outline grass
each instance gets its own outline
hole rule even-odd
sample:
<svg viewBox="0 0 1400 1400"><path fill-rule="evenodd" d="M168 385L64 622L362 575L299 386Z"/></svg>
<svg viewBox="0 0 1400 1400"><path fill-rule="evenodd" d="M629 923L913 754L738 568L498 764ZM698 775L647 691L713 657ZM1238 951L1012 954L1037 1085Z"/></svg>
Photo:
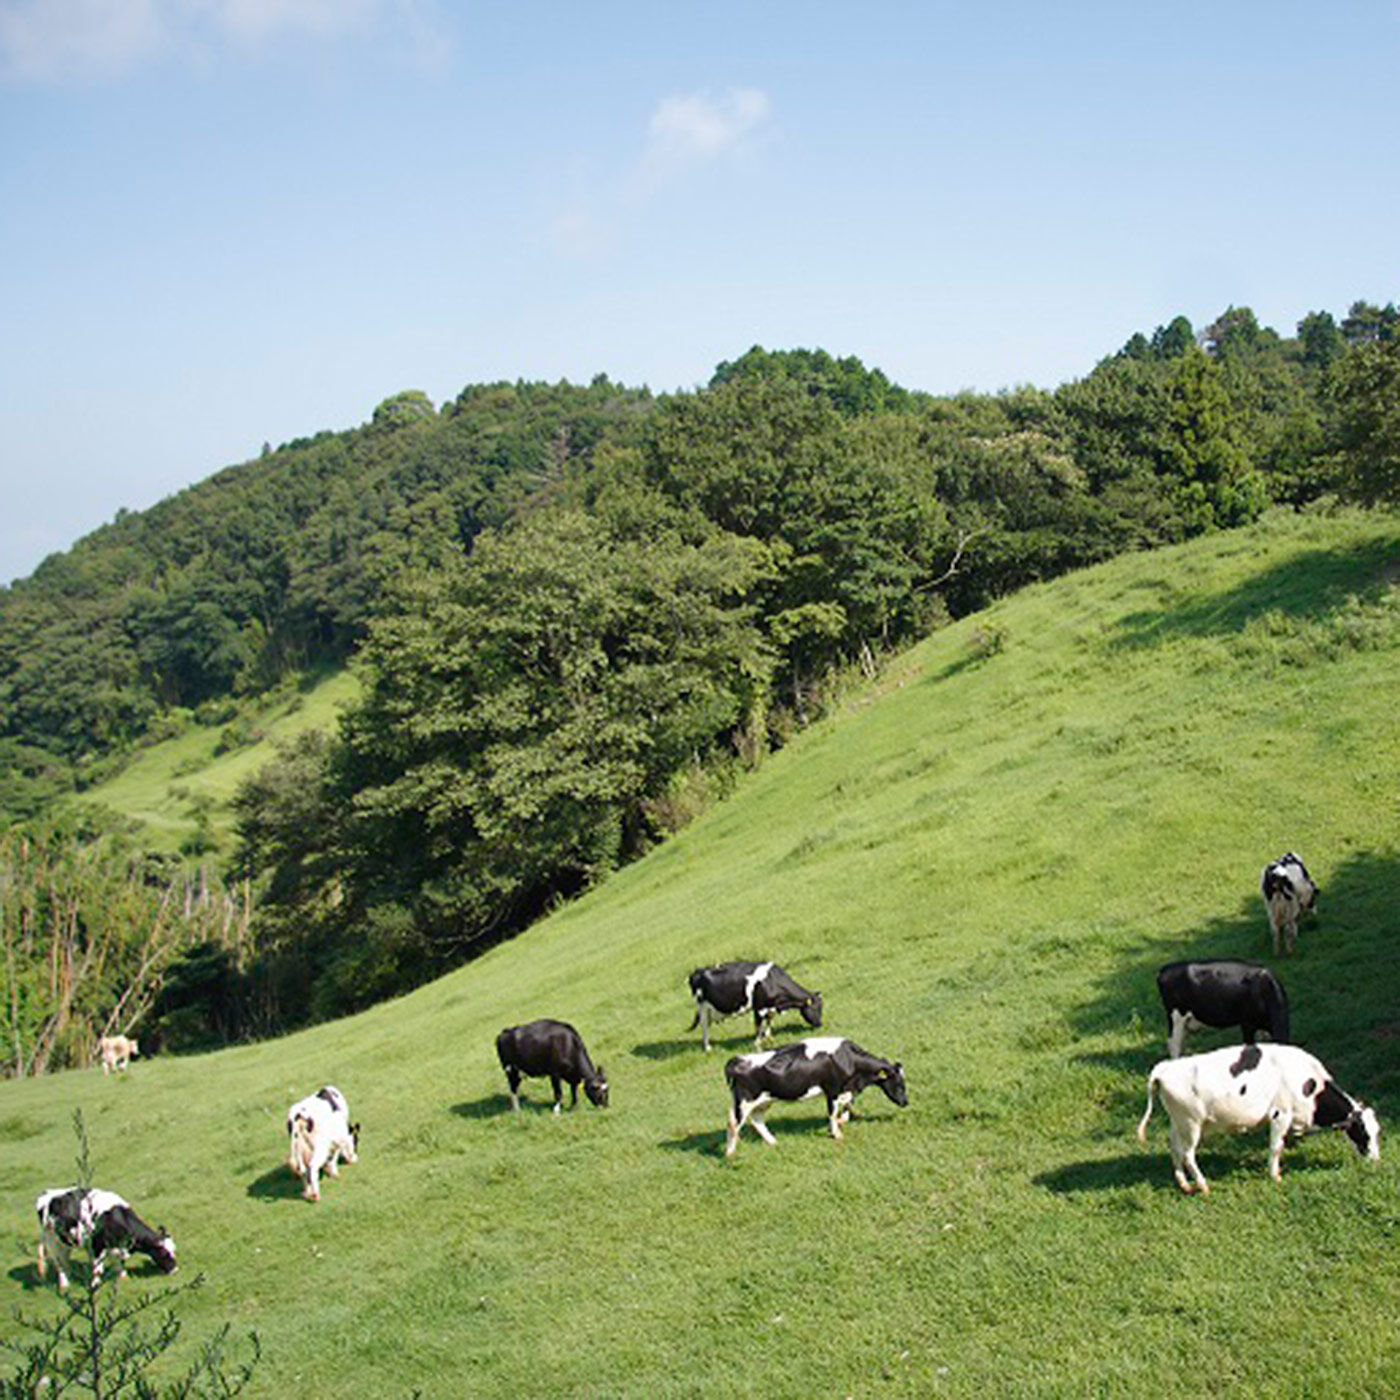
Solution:
<svg viewBox="0 0 1400 1400"><path fill-rule="evenodd" d="M249 705L241 713L244 734L260 735L255 741L228 748L225 736L231 724L193 725L181 734L141 749L119 773L71 799L77 804L100 804L140 824L143 843L157 850L174 851L196 834L200 805L208 806L210 832L218 849L228 850L231 836L230 803L239 785L273 757L274 745L310 728L331 729L342 707L357 694L358 683L351 671L343 670L309 680L305 688L289 698L284 694L261 706Z"/></svg>
<svg viewBox="0 0 1400 1400"><path fill-rule="evenodd" d="M72 1176L71 1110L85 1111L97 1178L173 1229L185 1264L211 1280L184 1308L193 1336L224 1320L259 1330L266 1354L252 1393L396 1396L1106 1396L1186 1393L1380 1396L1400 1393L1400 1170L1393 1140L1373 1168L1331 1134L1289 1148L1281 1187L1265 1177L1266 1135L1209 1143L1200 1154L1212 1197L1184 1199L1172 1184L1161 1111L1143 1152L1132 1136L1166 1032L1152 977L1173 956L1267 953L1258 870L1284 849L1299 850L1323 890L1283 974L1298 1035L1392 1127L1400 1117L1400 1013L1392 942L1400 740L1392 714L1400 643L1400 519L1274 515L1259 527L1113 563L1020 593L904 656L870 691L770 760L737 794L647 858L470 967L354 1019L211 1056L141 1061L119 1082L89 1071L0 1086L0 1170L14 1300L50 1305L33 1275L31 1199ZM709 1057L691 1033L684 977L694 965L734 957L773 957L825 997L828 1030L905 1063L909 1108L867 1092L839 1145L811 1103L773 1110L776 1149L747 1134L733 1162L723 1160L724 1059L749 1045L744 1024L724 1023ZM549 1116L547 1083L527 1082L525 1112L510 1115L492 1043L499 1028L543 1014L573 1020L609 1073L613 1107ZM365 1129L361 1161L307 1206L280 1165L285 1105L327 1080L344 1089Z"/></svg>

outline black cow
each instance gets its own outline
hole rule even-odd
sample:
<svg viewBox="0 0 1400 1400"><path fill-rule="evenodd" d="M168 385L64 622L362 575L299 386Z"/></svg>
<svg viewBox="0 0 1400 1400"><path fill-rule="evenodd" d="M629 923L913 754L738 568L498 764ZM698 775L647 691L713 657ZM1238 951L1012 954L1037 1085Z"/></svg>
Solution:
<svg viewBox="0 0 1400 1400"><path fill-rule="evenodd" d="M696 970L689 975L689 986L696 1005L696 1015L689 1029L701 1024L705 1051L710 1050L709 1023L711 1017L720 1018L752 1010L755 1021L755 1043L759 1044L770 1034L773 1017L780 1011L798 1010L810 1027L820 1028L822 1023L822 994L804 989L782 968L771 962L730 962Z"/></svg>
<svg viewBox="0 0 1400 1400"><path fill-rule="evenodd" d="M608 1085L603 1067L593 1065L579 1033L569 1024L550 1019L542 1019L523 1025L505 1029L497 1036L496 1047L500 1062L508 1078L512 1109L519 1110L519 1087L522 1077L550 1077L554 1095L553 1113L561 1113L563 1083L569 1083L572 1092L571 1107L576 1107L580 1082L590 1102L599 1107L608 1106Z"/></svg>
<svg viewBox="0 0 1400 1400"><path fill-rule="evenodd" d="M842 1139L841 1123L849 1119L853 1098L871 1084L878 1083L887 1097L899 1107L907 1106L907 1092L901 1064L880 1059L844 1037L815 1037L798 1041L775 1050L736 1056L727 1063L725 1070L731 1097L725 1153L731 1157L736 1150L743 1125L749 1121L768 1145L776 1141L758 1114L772 1100L793 1101L824 1094L832 1138Z"/></svg>
<svg viewBox="0 0 1400 1400"><path fill-rule="evenodd" d="M1170 962L1161 968L1156 978L1168 1021L1168 1055L1174 1059L1182 1054L1188 1029L1241 1027L1245 1043L1253 1044L1259 1030L1267 1031L1274 1043L1290 1042L1289 1001L1281 983L1269 968L1256 963L1231 959Z"/></svg>
<svg viewBox="0 0 1400 1400"><path fill-rule="evenodd" d="M131 1252L145 1253L164 1274L177 1270L175 1243L163 1227L153 1229L140 1219L124 1199L112 1192L94 1188L69 1187L46 1190L35 1200L40 1232L37 1261L39 1277L46 1276L48 1259L52 1257L60 1291L68 1289L71 1249L86 1245L92 1257L92 1283L99 1284L109 1254L118 1260L118 1277L125 1277L125 1262Z"/></svg>

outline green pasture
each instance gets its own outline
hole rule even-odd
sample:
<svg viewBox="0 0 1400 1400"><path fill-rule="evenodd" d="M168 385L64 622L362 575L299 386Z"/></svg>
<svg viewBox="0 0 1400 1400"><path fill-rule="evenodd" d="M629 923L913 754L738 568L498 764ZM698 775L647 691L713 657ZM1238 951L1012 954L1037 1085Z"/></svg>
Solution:
<svg viewBox="0 0 1400 1400"><path fill-rule="evenodd" d="M32 1197L73 1177L72 1110L84 1111L96 1178L175 1233L185 1270L208 1280L182 1307L192 1340L224 1321L259 1331L265 1354L252 1395L377 1397L1386 1396L1400 1394L1400 965L1395 956L1400 800L1400 517L1277 515L1250 529L1129 558L1028 590L939 634L892 666L866 693L770 760L730 799L647 858L474 964L394 1003L286 1039L198 1057L141 1060L119 1081L90 1070L0 1086L0 1184L10 1301L40 1313L58 1306L33 1269ZM1173 1186L1160 1109L1144 1152L1134 1138L1150 1067L1165 1051L1154 969L1178 955L1268 955L1259 869L1287 848L1302 853L1323 893L1283 973L1298 1035L1392 1130L1374 1167L1333 1134L1290 1147L1281 1186L1265 1177L1266 1134L1209 1143L1200 1155L1213 1195L1186 1199ZM726 1057L749 1047L747 1024L725 1022L708 1057L689 1025L686 974L699 963L771 957L825 996L828 1031L905 1063L909 1108L866 1093L841 1144L828 1140L819 1104L773 1108L774 1149L747 1133L734 1160L723 1159ZM608 1071L613 1106L549 1116L547 1083L527 1083L525 1111L511 1115L492 1045L499 1028L546 1014L574 1021ZM343 1088L364 1128L361 1161L306 1205L282 1165L285 1105L328 1080ZM160 1288L142 1265L123 1288Z"/></svg>
<svg viewBox="0 0 1400 1400"><path fill-rule="evenodd" d="M239 785L272 758L274 743L288 741L307 728L332 729L343 706L358 693L358 681L348 669L309 679L304 687L289 697L283 693L262 706L248 702L240 712L238 733L253 740L228 747L228 735L235 722L191 726L185 732L141 749L119 773L71 799L78 804L97 803L141 824L143 843L155 849L174 851L195 832L200 803L208 805L210 832L226 852L231 830L229 805Z"/></svg>

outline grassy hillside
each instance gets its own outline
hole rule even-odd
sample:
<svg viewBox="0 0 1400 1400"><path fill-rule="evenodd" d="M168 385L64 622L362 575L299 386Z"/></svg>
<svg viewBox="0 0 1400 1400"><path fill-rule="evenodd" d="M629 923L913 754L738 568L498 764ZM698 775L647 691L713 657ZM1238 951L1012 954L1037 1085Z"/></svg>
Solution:
<svg viewBox="0 0 1400 1400"><path fill-rule="evenodd" d="M340 669L313 681L289 699L283 694L265 706L247 705L241 713L241 735L261 737L229 747L227 735L231 724L195 725L177 736L145 747L115 776L72 799L76 803L98 803L142 824L144 842L155 849L174 851L195 832L200 802L209 803L209 826L213 837L226 847L231 830L228 805L241 782L272 758L274 743L288 740L306 729L332 727L343 705L357 693L358 682L350 671Z"/></svg>
<svg viewBox="0 0 1400 1400"><path fill-rule="evenodd" d="M0 1086L0 1163L12 1301L40 1311L58 1306L33 1277L31 1200L39 1188L71 1179L73 1107L86 1113L97 1178L173 1228L186 1266L210 1279L184 1310L194 1336L223 1319L260 1331L266 1355L253 1393L397 1396L1107 1396L1175 1393L1381 1395L1400 1393L1400 1135L1373 1168L1332 1134L1290 1148L1281 1187L1266 1179L1264 1136L1213 1143L1200 1154L1213 1196L1183 1199L1172 1184L1160 1109L1145 1152L1133 1140L1149 1067L1164 1051L1153 973L1169 956L1266 953L1258 870L1286 848L1302 852L1323 892L1284 975L1298 1035L1393 1128L1400 1119L1394 911L1400 742L1393 716L1400 634L1400 519L1349 516L1290 517L1037 586L932 638L851 709L778 754L738 795L638 865L474 965L371 1013L279 1041L196 1058L139 1062L120 1083L90 1071ZM709 1057L687 1032L686 973L699 963L744 956L776 958L826 998L827 1028L905 1063L909 1108L868 1093L839 1145L811 1103L771 1112L776 1149L747 1136L733 1162L723 1160L724 1058L748 1045L743 1024L727 1023ZM544 1014L573 1020L610 1073L612 1108L549 1117L544 1083L511 1116L492 1046L498 1028ZM285 1104L329 1079L365 1124L362 1159L307 1206L280 1165Z"/></svg>

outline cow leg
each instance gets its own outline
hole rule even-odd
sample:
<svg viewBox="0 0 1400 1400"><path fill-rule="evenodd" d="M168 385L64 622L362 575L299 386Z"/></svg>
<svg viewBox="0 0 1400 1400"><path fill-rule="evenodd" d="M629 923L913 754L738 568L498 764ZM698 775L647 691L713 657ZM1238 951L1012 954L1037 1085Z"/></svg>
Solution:
<svg viewBox="0 0 1400 1400"><path fill-rule="evenodd" d="M1198 1189L1203 1194L1209 1194L1209 1185L1199 1167L1196 1157L1196 1150L1201 1137L1201 1124L1191 1123L1178 1135L1174 1124L1171 1135L1177 1139L1173 1147L1173 1155L1178 1164L1176 1173L1178 1184L1188 1193L1193 1189Z"/></svg>
<svg viewBox="0 0 1400 1400"><path fill-rule="evenodd" d="M1269 1175L1277 1183L1281 1182L1281 1158L1286 1139L1292 1124L1292 1116L1276 1108L1271 1114L1270 1125L1270 1150L1268 1166Z"/></svg>
<svg viewBox="0 0 1400 1400"><path fill-rule="evenodd" d="M841 1125L844 1118L848 1117L851 1100L851 1096L844 1093L837 1096L834 1101L828 1100L829 1127L831 1136L836 1140L841 1140L843 1136Z"/></svg>
<svg viewBox="0 0 1400 1400"><path fill-rule="evenodd" d="M767 1145L777 1145L777 1141L761 1117L761 1109L756 1109L750 1119L752 1126Z"/></svg>
<svg viewBox="0 0 1400 1400"><path fill-rule="evenodd" d="M578 1091L579 1087L578 1080L570 1083L571 1095L571 1110L577 1108L578 1102Z"/></svg>
<svg viewBox="0 0 1400 1400"><path fill-rule="evenodd" d="M709 1033L710 1013L709 1004L702 1000L697 1003L697 1013L702 1031L703 1047L706 1052L710 1051L710 1037Z"/></svg>
<svg viewBox="0 0 1400 1400"><path fill-rule="evenodd" d="M1285 946L1287 954L1292 955L1296 950L1297 920L1297 911L1291 908L1287 912L1285 927Z"/></svg>
<svg viewBox="0 0 1400 1400"><path fill-rule="evenodd" d="M1190 1020L1189 1013L1173 1009L1169 1014L1168 1056L1173 1059L1180 1057L1184 1050L1185 1040Z"/></svg>
<svg viewBox="0 0 1400 1400"><path fill-rule="evenodd" d="M519 1090L521 1075L518 1069L512 1067L506 1070L509 1088L509 1095L512 1111L518 1112L520 1107Z"/></svg>
<svg viewBox="0 0 1400 1400"><path fill-rule="evenodd" d="M755 1046L761 1045L765 1038L771 1038L771 1025L774 1014L772 1009L765 1010L755 1010Z"/></svg>
<svg viewBox="0 0 1400 1400"><path fill-rule="evenodd" d="M737 1149L740 1127L735 1107L732 1102L727 1117L727 1127L725 1153L726 1157L732 1157Z"/></svg>
<svg viewBox="0 0 1400 1400"><path fill-rule="evenodd" d="M551 1075L551 1084L554 1096L552 1112L556 1115L562 1114L562 1085L558 1075Z"/></svg>

